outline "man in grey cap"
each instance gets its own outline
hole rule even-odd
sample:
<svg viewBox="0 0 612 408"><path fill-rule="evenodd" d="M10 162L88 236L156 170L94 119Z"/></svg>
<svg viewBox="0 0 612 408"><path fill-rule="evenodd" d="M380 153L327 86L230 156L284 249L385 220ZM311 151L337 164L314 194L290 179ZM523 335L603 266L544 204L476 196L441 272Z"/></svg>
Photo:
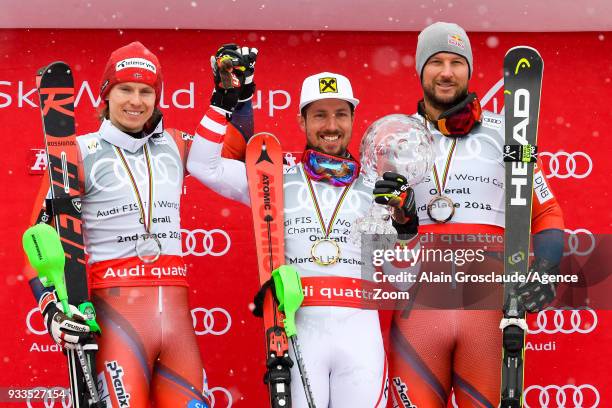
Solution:
<svg viewBox="0 0 612 408"><path fill-rule="evenodd" d="M436 157L432 177L413 187L418 211L419 234L466 234L492 237L491 242L502 242L505 224L505 194L503 186L504 174L502 147L504 143L504 117L481 109L476 94L468 92L469 80L473 73L472 48L466 32L457 24L438 22L427 27L419 34L416 55L416 67L423 91L423 99L418 102L416 118L423 121L433 135ZM389 370L394 407L446 408L452 389L458 407L497 407L500 399L500 383L502 335L498 327L502 316L501 310L452 310L456 305L442 306L441 286L421 284L418 293L412 293L411 300L416 304L433 304L422 301L436 299L431 310L410 309L397 311L392 322ZM563 248L563 222L560 208L547 184L547 198L535 193L532 211L532 227L535 257L532 267L541 273L553 273L561 257ZM520 286L516 287L527 311L540 311L554 296L554 286ZM464 266L461 270L472 275L504 270L502 262L494 256ZM437 272L451 273L448 263L424 263L422 271L438 267ZM500 293L483 293L490 306L503 297ZM487 251L503 254L503 245L489 245ZM545 180L539 162L534 176ZM432 240L436 247L444 246Z"/></svg>

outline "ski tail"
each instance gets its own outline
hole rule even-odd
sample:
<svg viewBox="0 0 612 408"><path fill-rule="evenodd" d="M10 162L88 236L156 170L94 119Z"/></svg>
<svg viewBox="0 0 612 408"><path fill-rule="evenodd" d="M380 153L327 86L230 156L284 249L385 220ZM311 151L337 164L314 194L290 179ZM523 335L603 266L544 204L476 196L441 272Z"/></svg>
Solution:
<svg viewBox="0 0 612 408"><path fill-rule="evenodd" d="M46 212L53 216L55 226L61 239L66 259L64 271L69 303L77 306L87 318L87 322L93 331L100 330L95 321L95 313L93 307L89 301L82 230L79 182L78 175L78 159L75 130L74 103L74 82L71 68L65 62L55 62L38 70L36 77L48 163L48 170L50 182L50 197L47 201ZM105 404L99 401L95 379L96 372L94 363L97 345L93 334L87 343L67 352L72 401L74 407L101 407Z"/></svg>
<svg viewBox="0 0 612 408"><path fill-rule="evenodd" d="M531 47L522 46L509 49L504 60L505 145L504 149L506 197L505 215L504 274L528 274L531 225L531 216L534 164L537 156L537 136L543 66L543 61L538 51ZM526 315L514 292L512 284L506 284L504 291L504 316L499 326L503 330L502 361L501 408L519 408L523 406L525 336L527 331Z"/></svg>

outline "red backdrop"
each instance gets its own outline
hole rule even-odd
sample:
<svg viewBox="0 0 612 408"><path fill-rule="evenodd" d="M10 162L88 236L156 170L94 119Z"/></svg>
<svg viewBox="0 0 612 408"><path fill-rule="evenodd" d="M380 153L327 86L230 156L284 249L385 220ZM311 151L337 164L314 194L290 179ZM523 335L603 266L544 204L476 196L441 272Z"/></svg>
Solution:
<svg viewBox="0 0 612 408"><path fill-rule="evenodd" d="M5 239L0 247L4 267L0 290L0 308L5 329L0 337L0 389L46 387L67 387L65 360L59 351L54 351L21 270L24 262L20 243L41 177L39 154L43 144L34 78L36 69L54 60L64 60L74 68L79 97L76 112L79 134L97 129L95 110L99 77L111 50L138 39L157 54L163 66L165 81L164 100L166 125L193 132L207 104L211 89L209 58L219 44L230 42L245 43L260 49L256 77L255 118L257 131L269 131L280 137L286 152L300 152L305 142L296 121L300 84L305 76L324 70L339 72L351 78L356 96L362 100L357 110L352 149L354 153L367 124L388 113L413 113L421 93L414 66L416 33L282 32L239 32L168 30L1 30L0 35L0 109L4 158L0 177L4 199L0 211ZM588 251L592 234L608 233L612 226L607 187L611 166L606 157L612 146L606 130L612 120L608 96L612 91L612 62L608 53L612 32L594 33L477 33L471 35L475 63L471 89L479 94L485 109L500 112L503 108L501 63L506 50L513 46L525 44L538 48L545 61L539 144L539 150L551 153L544 156L551 183L563 209L570 239L567 252ZM262 384L263 350L261 322L250 315L249 304L258 284L249 208L220 198L188 177L183 198L183 228L196 239L196 247L185 248L191 268L190 277L194 322L216 407L266 407L266 391ZM527 405L540 407L538 386L557 385L565 390L568 406L572 406L572 384L584 396L583 406L612 406L612 389L606 380L609 366L612 316L608 311L583 311L572 317L570 312L548 312L548 320L532 318L526 362ZM549 406L557 406L553 389ZM45 406L40 401L29 406Z"/></svg>

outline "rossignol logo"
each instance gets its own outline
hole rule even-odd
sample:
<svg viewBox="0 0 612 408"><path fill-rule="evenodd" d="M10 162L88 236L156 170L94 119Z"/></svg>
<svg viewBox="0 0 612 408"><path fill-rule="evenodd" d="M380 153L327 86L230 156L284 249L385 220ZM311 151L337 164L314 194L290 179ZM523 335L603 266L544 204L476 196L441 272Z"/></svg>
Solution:
<svg viewBox="0 0 612 408"><path fill-rule="evenodd" d="M465 43L463 39L458 35L457 34L453 35L448 34L448 44L452 46L455 46L463 50L465 50Z"/></svg>
<svg viewBox="0 0 612 408"><path fill-rule="evenodd" d="M119 61L116 65L115 70L118 71L129 68L138 68L145 69L152 72L156 75L156 66L148 60L141 58L130 58Z"/></svg>
<svg viewBox="0 0 612 408"><path fill-rule="evenodd" d="M396 391L396 395L399 400L396 401L397 404L402 404L398 407L405 408L419 408L415 405L413 405L408 396L408 388L406 384L402 381L400 377L394 377L392 381Z"/></svg>
<svg viewBox="0 0 612 408"><path fill-rule="evenodd" d="M73 198L71 201L72 204L74 209L79 213L81 213L82 208L81 205L81 200L78 196L77 198Z"/></svg>
<svg viewBox="0 0 612 408"><path fill-rule="evenodd" d="M110 376L113 389L114 389L116 397L120 407L129 407L130 394L126 392L123 380L124 372L123 368L115 360L110 362L105 362L106 369Z"/></svg>

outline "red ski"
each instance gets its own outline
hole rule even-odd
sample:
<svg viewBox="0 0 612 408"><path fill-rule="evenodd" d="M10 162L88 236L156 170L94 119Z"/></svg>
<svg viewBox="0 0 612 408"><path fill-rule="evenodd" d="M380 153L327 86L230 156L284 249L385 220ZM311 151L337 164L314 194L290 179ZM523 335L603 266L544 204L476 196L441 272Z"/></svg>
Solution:
<svg viewBox="0 0 612 408"><path fill-rule="evenodd" d="M273 270L284 264L283 173L283 157L280 143L274 135L267 133L258 133L251 138L246 149L246 165L254 227L260 282L262 286L269 282ZM283 325L283 315L279 310L271 290L266 290L263 305L263 312L267 357L266 363L267 369L264 379L269 388L271 408L286 408L291 407L290 383L291 379L290 370L293 363L289 356L288 340Z"/></svg>
<svg viewBox="0 0 612 408"><path fill-rule="evenodd" d="M78 307L87 318L87 323L94 332L99 331L93 307L89 301L81 220L81 205L78 174L78 160L75 130L74 105L74 81L70 67L62 62L55 62L38 70L36 80L39 96L48 162L48 170L50 181L50 198L47 202L45 212L41 211L39 218L48 220L52 214L66 256L65 271L65 279L69 303ZM101 407L105 404L99 400L95 380L95 369L94 358L97 346L93 335L87 343L67 352L71 391L72 405L77 408L86 407Z"/></svg>

